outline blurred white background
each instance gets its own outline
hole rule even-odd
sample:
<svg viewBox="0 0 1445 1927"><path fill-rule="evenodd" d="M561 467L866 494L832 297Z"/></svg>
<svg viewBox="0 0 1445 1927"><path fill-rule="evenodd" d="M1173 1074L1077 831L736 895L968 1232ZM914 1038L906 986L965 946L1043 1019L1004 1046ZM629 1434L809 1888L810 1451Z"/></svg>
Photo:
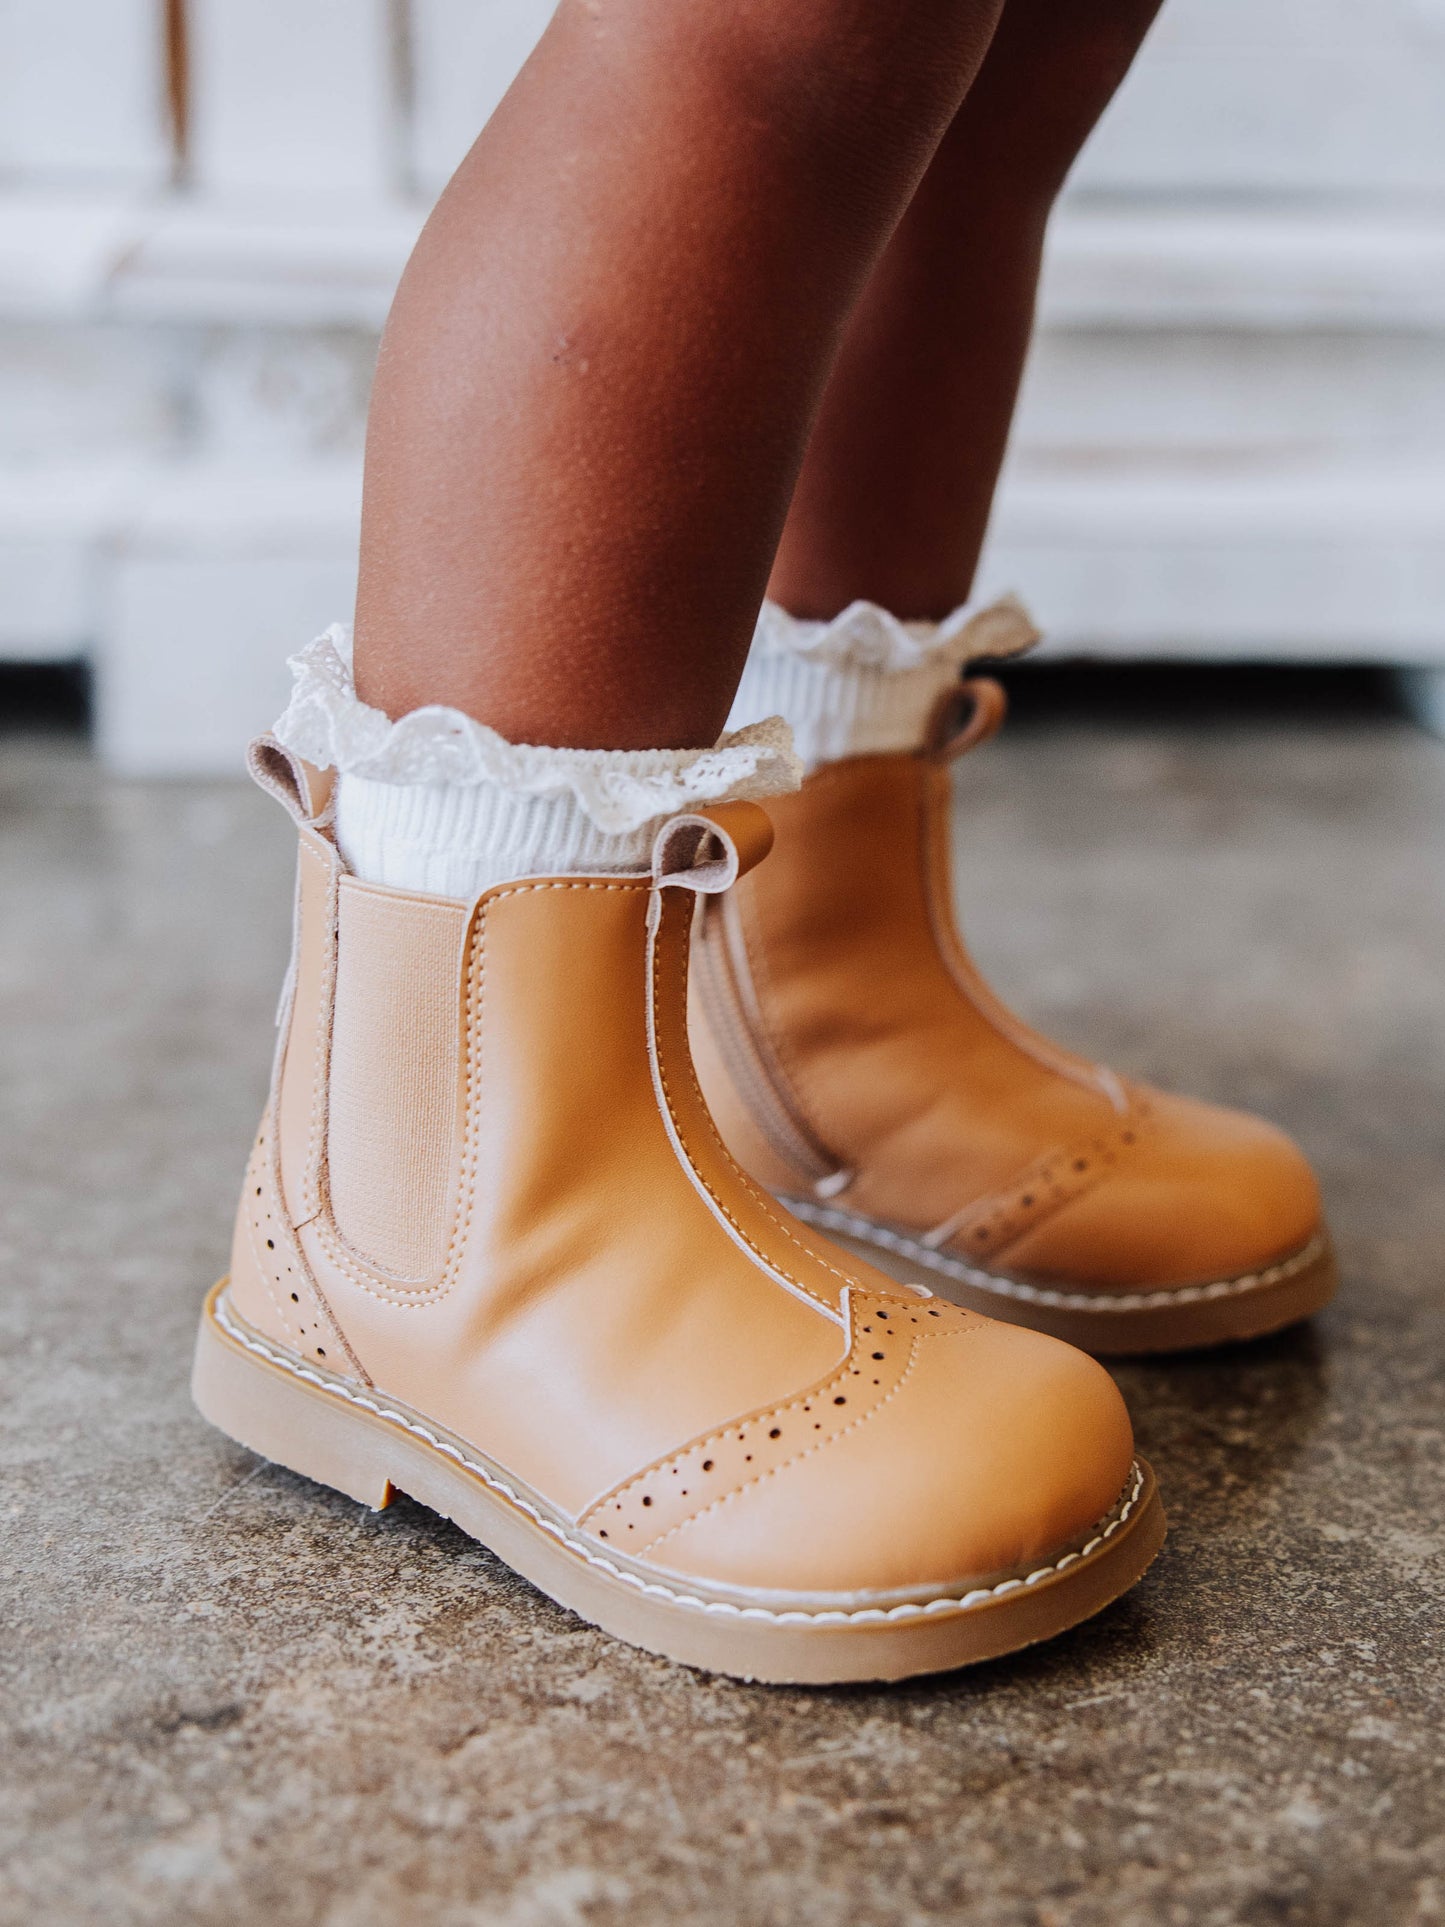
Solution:
<svg viewBox="0 0 1445 1927"><path fill-rule="evenodd" d="M118 770L162 773L236 768L243 739L280 706L286 652L350 608L365 397L378 327L420 218L546 21L546 0L0 0L0 658L93 660L100 749ZM1053 232L1042 330L984 584L1022 590L1048 623L1056 650L1129 656L1379 661L1413 666L1420 703L1445 712L1445 0L1172 0L1081 167Z"/></svg>

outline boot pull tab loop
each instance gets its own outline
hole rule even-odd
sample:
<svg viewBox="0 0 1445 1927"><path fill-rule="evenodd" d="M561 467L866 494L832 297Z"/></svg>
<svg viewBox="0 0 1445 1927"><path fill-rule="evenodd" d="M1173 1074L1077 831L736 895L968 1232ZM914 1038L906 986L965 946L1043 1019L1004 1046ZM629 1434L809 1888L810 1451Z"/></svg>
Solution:
<svg viewBox="0 0 1445 1927"><path fill-rule="evenodd" d="M247 752L247 769L257 785L281 804L298 828L324 829L332 821L335 771L316 768L288 750L268 732L252 740Z"/></svg>
<svg viewBox="0 0 1445 1927"><path fill-rule="evenodd" d="M1006 717L1008 705L1006 691L992 678L976 677L966 679L948 689L937 705L925 740L925 754L934 762L949 763L991 738L1001 727Z"/></svg>
<svg viewBox="0 0 1445 1927"><path fill-rule="evenodd" d="M659 829L653 845L652 877L654 906L660 902L660 892L671 885L702 895L722 894L766 856L772 846L774 834L770 818L759 805L740 800L673 817Z"/></svg>
<svg viewBox="0 0 1445 1927"><path fill-rule="evenodd" d="M925 736L923 753L931 760L947 764L992 737L1002 725L1007 713L1007 693L990 677L966 678L948 689L938 703ZM1000 661L1018 657L1037 645L1043 635L1020 598L1009 593L971 616L962 633L965 665L980 661Z"/></svg>

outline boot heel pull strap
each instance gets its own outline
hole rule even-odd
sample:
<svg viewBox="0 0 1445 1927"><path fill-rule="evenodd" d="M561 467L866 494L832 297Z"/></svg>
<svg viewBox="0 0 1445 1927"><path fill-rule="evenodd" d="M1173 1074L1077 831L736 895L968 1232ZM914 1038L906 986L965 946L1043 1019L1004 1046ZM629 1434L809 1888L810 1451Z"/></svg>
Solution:
<svg viewBox="0 0 1445 1927"><path fill-rule="evenodd" d="M278 801L299 828L323 829L331 822L335 771L317 768L287 750L273 735L267 733L253 740L247 751L247 769L257 785Z"/></svg>
<svg viewBox="0 0 1445 1927"><path fill-rule="evenodd" d="M654 842L652 872L655 893L670 885L705 895L722 894L766 856L773 844L773 826L765 810L750 801L732 801L674 817L661 827Z"/></svg>
<svg viewBox="0 0 1445 1927"><path fill-rule="evenodd" d="M1007 715L1007 697L1001 685L987 677L969 677L947 690L935 709L926 734L923 753L933 761L948 763L995 735ZM961 633L966 646L963 664L1009 660L1026 652L1041 640L1041 632L1025 606L1016 596L1007 595L973 615Z"/></svg>
<svg viewBox="0 0 1445 1927"><path fill-rule="evenodd" d="M927 731L924 754L933 761L949 763L996 735L1007 715L1007 696L1002 686L991 678L973 676L948 689L940 700Z"/></svg>

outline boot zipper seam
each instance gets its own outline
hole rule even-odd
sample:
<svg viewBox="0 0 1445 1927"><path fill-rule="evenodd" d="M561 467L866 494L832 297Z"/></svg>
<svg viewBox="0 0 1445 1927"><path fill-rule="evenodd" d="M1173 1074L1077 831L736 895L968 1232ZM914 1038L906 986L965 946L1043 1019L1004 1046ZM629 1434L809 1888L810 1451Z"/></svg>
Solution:
<svg viewBox="0 0 1445 1927"><path fill-rule="evenodd" d="M699 978L702 998L722 1059L757 1127L775 1154L807 1181L815 1196L834 1197L851 1181L853 1173L822 1144L800 1116L773 1063L770 1044L760 1033L739 978L748 963L737 955L741 934L723 927L724 900L705 906L699 930Z"/></svg>

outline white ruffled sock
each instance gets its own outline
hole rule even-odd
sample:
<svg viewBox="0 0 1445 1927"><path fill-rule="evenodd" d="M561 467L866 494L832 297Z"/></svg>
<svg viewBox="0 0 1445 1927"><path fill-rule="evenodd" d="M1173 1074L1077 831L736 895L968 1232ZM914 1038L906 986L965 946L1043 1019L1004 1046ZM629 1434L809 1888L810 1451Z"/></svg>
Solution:
<svg viewBox="0 0 1445 1927"><path fill-rule="evenodd" d="M872 602L856 601L830 622L796 619L774 603L765 603L728 725L744 729L765 715L782 714L792 726L795 749L807 770L851 756L912 751L921 746L939 700L969 660L1015 655L1040 638L1024 605L1012 596L987 606L963 605L941 623L903 621Z"/></svg>
<svg viewBox="0 0 1445 1927"><path fill-rule="evenodd" d="M670 815L711 803L758 798L796 788L802 776L787 724L774 714L723 736L714 748L698 750L594 751L513 744L459 710L432 705L393 721L355 696L349 633L338 624L289 661L295 681L291 701L273 732L286 748L318 767L336 769L335 829L338 846L354 875L395 888L468 900L497 884L528 876L645 870L657 829Z"/></svg>

